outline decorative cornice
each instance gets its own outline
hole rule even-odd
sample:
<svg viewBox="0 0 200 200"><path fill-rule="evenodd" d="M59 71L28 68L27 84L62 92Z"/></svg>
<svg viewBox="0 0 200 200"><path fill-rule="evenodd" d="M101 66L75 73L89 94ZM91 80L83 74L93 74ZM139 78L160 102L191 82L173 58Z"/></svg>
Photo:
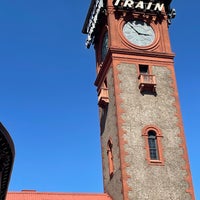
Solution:
<svg viewBox="0 0 200 200"><path fill-rule="evenodd" d="M175 56L175 54L173 53L167 53L157 52L145 50L139 50L127 49L117 48L111 47L113 48L110 48L111 53L114 54L123 54L130 55L139 56L143 56L145 55L147 57L160 58L172 60Z"/></svg>
<svg viewBox="0 0 200 200"><path fill-rule="evenodd" d="M86 47L89 48L90 46L94 41L95 36L95 32L97 28L98 23L97 23L100 17L100 13L101 14L104 7L104 3L103 0L92 0L90 5L86 19L83 27L82 32L83 33L87 34Z"/></svg>

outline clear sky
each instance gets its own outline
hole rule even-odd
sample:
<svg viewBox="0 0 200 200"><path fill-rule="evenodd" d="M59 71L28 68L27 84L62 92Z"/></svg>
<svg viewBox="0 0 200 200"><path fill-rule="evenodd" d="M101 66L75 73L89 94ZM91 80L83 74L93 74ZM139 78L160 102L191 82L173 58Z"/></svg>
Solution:
<svg viewBox="0 0 200 200"><path fill-rule="evenodd" d="M14 140L16 151L16 156L9 191L19 191L23 189L34 189L38 191L75 192L103 192L99 128L96 89L93 84L95 79L95 64L93 47L88 51L84 45L86 37L81 32L90 2L90 0L79 1L59 0L0 0L0 74L1 78L0 85L1 92L0 105L0 120L5 126ZM196 199L200 199L200 162L199 158L200 150L200 134L198 126L200 122L200 94L199 79L200 69L199 64L200 50L199 46L200 42L200 30L199 11L200 1L192 0L190 4L179 1L174 1L172 6L176 8L177 16L170 27L170 33L173 50L176 54L175 67L182 111L193 180L196 195Z"/></svg>

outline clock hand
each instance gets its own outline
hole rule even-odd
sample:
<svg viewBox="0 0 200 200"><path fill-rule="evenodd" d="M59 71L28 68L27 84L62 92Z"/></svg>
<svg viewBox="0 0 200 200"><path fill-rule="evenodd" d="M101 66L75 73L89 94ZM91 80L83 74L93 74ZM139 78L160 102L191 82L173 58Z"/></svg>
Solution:
<svg viewBox="0 0 200 200"><path fill-rule="evenodd" d="M142 34L138 32L130 22L128 22L128 25L137 33L139 34L137 35L141 35Z"/></svg>
<svg viewBox="0 0 200 200"><path fill-rule="evenodd" d="M152 36L149 34L141 33L141 35L148 36Z"/></svg>
<svg viewBox="0 0 200 200"><path fill-rule="evenodd" d="M138 35L150 36L150 34L142 33L137 30L130 22L128 22L129 26L137 33L138 33Z"/></svg>

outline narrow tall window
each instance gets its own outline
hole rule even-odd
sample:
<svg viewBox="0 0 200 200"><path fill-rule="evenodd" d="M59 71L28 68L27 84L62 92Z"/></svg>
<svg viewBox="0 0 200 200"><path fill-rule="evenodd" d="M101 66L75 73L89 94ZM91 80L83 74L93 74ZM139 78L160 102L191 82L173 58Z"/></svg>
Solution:
<svg viewBox="0 0 200 200"><path fill-rule="evenodd" d="M150 159L153 160L159 160L158 148L156 134L154 131L150 130L148 133L148 139L149 149Z"/></svg>
<svg viewBox="0 0 200 200"><path fill-rule="evenodd" d="M107 144L107 153L108 157L109 171L110 178L114 177L113 176L114 171L113 158L112 148L113 146L111 139L110 138Z"/></svg>
<svg viewBox="0 0 200 200"><path fill-rule="evenodd" d="M142 132L142 136L144 136L145 142L146 156L146 160L147 160L149 164L158 165L164 165L163 151L162 142L162 137L163 137L160 129L158 129L155 125L145 126Z"/></svg>
<svg viewBox="0 0 200 200"><path fill-rule="evenodd" d="M104 133L106 123L108 110L108 104L105 104L104 107L99 106L101 107L99 107L100 115L100 126L101 134L103 134L103 131Z"/></svg>

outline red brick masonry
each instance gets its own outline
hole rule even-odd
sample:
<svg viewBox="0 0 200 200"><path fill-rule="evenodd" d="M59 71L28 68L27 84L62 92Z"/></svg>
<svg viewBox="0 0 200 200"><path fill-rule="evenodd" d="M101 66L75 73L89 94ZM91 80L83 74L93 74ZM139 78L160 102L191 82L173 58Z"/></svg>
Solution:
<svg viewBox="0 0 200 200"><path fill-rule="evenodd" d="M37 192L33 190L25 190L21 192L8 192L7 195L6 200L113 200L107 194L87 193L66 193L48 192Z"/></svg>

